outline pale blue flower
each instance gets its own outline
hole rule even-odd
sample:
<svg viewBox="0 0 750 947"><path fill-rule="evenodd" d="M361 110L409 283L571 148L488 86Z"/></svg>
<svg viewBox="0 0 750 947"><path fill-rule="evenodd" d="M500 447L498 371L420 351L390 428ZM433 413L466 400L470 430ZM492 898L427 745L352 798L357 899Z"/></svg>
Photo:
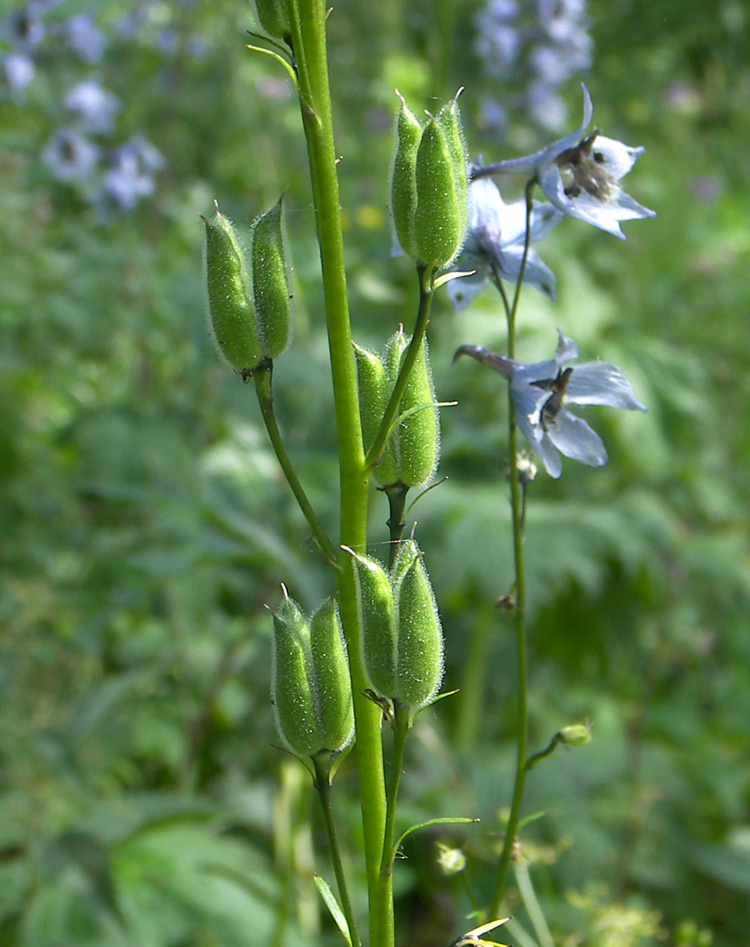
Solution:
<svg viewBox="0 0 750 947"><path fill-rule="evenodd" d="M134 209L141 199L152 195L155 190L155 173L164 165L164 159L158 149L146 140L143 136L137 135L119 149L114 156L113 165L105 175L103 185L103 196L106 201L126 211Z"/></svg>
<svg viewBox="0 0 750 947"><path fill-rule="evenodd" d="M104 31L98 28L89 14L79 14L70 18L66 25L67 38L71 49L82 60L89 63L96 63L101 61L107 48L108 40Z"/></svg>
<svg viewBox="0 0 750 947"><path fill-rule="evenodd" d="M88 78L78 83L69 91L64 100L65 108L75 115L82 130L94 134L106 134L113 130L115 117L121 109L120 100L112 93L105 89L96 78Z"/></svg>
<svg viewBox="0 0 750 947"><path fill-rule="evenodd" d="M99 148L74 129L62 128L57 131L47 144L42 154L42 159L59 181L84 181L92 175L99 158Z"/></svg>
<svg viewBox="0 0 750 947"><path fill-rule="evenodd" d="M33 60L23 52L10 53L2 58L2 67L12 96L18 102L23 100L25 90L35 76L35 68Z"/></svg>
<svg viewBox="0 0 750 947"><path fill-rule="evenodd" d="M504 202L498 188L490 178L472 180L469 187L469 200L470 212L467 238L461 256L454 269L458 271L477 271L471 275L451 280L448 284L448 290L457 312L464 309L484 288L494 274L515 283L519 277L524 248L526 225L526 203L524 199L508 204ZM555 276L536 251L530 248L523 280L555 299ZM533 205L530 224L530 242L541 240L564 216L550 204L537 202Z"/></svg>
<svg viewBox="0 0 750 947"><path fill-rule="evenodd" d="M632 168L645 149L629 147L621 142L601 136L597 130L585 136L593 115L593 108L588 89L583 85L584 111L582 125L570 135L529 156L503 161L475 170L474 177L479 178L489 175L510 174L522 175L537 182L551 203L564 214L584 221L625 240L619 221L654 217L655 212L642 206L622 190L619 182Z"/></svg>
<svg viewBox="0 0 750 947"><path fill-rule="evenodd" d="M578 345L560 332L555 359L528 365L506 358L480 346L461 346L455 356L466 354L489 366L510 381L516 421L531 445L542 460L550 476L558 478L562 471L561 454L592 466L601 466L607 462L608 456L602 440L587 423L567 410L566 404L601 405L630 410L648 410L636 398L630 382L619 368L609 363L595 361L562 368L579 356Z"/></svg>

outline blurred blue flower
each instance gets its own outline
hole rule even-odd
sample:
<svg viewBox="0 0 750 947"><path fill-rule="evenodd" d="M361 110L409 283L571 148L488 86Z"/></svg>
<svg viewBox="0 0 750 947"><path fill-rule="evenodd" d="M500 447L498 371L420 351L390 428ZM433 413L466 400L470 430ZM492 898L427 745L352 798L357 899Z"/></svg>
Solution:
<svg viewBox="0 0 750 947"><path fill-rule="evenodd" d="M35 68L33 60L24 53L10 53L2 58L1 62L3 71L12 96L17 102L22 101L24 91L33 79L35 74Z"/></svg>
<svg viewBox="0 0 750 947"><path fill-rule="evenodd" d="M567 410L565 404L602 405L630 410L648 410L636 398L630 383L620 369L609 363L595 361L564 368L565 364L579 357L578 345L560 332L555 359L528 365L506 358L480 346L461 346L455 356L466 354L489 366L510 381L517 423L533 448L542 460L550 476L558 479L562 471L561 454L592 466L601 466L607 462L608 456L602 440L587 423Z"/></svg>
<svg viewBox="0 0 750 947"><path fill-rule="evenodd" d="M114 118L121 109L120 100L112 93L105 89L97 79L89 78L78 83L69 91L64 100L64 107L74 114L82 130L94 134L105 134L111 132L114 127Z"/></svg>
<svg viewBox="0 0 750 947"><path fill-rule="evenodd" d="M83 13L70 18L66 25L66 34L69 45L73 52L82 60L89 63L97 63L101 61L107 48L108 42L106 35L101 29L96 26L91 16Z"/></svg>
<svg viewBox="0 0 750 947"><path fill-rule="evenodd" d="M114 153L113 165L104 176L102 197L105 204L113 205L122 210L131 211L143 197L150 196L155 190L155 173L164 165L164 159L160 152L142 136L138 135L122 146Z"/></svg>
<svg viewBox="0 0 750 947"><path fill-rule="evenodd" d="M39 45L46 35L46 30L38 12L30 6L25 9L15 11L9 16L3 27L2 31L14 46L23 50L29 50Z"/></svg>
<svg viewBox="0 0 750 947"><path fill-rule="evenodd" d="M621 189L619 182L632 168L645 149L630 147L621 142L601 136L597 130L583 137L591 122L593 111L592 101L587 88L583 84L584 104L583 122L580 127L570 135L529 156L499 162L474 171L474 178L499 174L514 174L523 175L537 182L554 206L565 214L589 223L624 240L619 221L655 217L655 212L642 206Z"/></svg>
<svg viewBox="0 0 750 947"><path fill-rule="evenodd" d="M62 128L57 131L47 144L42 154L42 159L57 179L63 181L84 181L91 176L96 166L99 156L99 148L73 128Z"/></svg>
<svg viewBox="0 0 750 947"><path fill-rule="evenodd" d="M448 283L448 290L457 312L465 309L483 289L494 274L513 282L518 280L524 249L526 226L526 203L524 199L509 204L505 203L495 183L490 178L479 178L471 182L469 188L470 215L467 238L460 258L453 268L457 271L476 270L472 275L452 280ZM523 280L555 299L555 276L535 250L530 248ZM564 216L549 203L534 202L530 223L530 242L538 242L557 225Z"/></svg>

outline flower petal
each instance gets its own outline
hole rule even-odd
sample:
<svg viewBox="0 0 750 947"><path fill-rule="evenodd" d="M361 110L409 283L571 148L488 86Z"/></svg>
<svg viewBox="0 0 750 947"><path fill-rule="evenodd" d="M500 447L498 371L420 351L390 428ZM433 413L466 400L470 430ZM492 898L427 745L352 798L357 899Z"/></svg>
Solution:
<svg viewBox="0 0 750 947"><path fill-rule="evenodd" d="M556 301L556 280L554 272L545 264L539 255L534 249L530 248L524 273L524 283L533 286L548 296L552 301ZM512 282L517 282L523 257L523 246L512 245L503 249L503 257L501 271L503 275Z"/></svg>
<svg viewBox="0 0 750 947"><path fill-rule="evenodd" d="M601 439L585 421L562 409L555 419L554 423L548 424L547 435L560 452L566 456L592 466L602 466L607 462L608 454Z"/></svg>
<svg viewBox="0 0 750 947"><path fill-rule="evenodd" d="M466 270L476 269L476 272L470 275L450 280L447 287L450 298L456 312L460 312L469 306L472 301L483 291L489 281L487 275L479 266L476 258L467 255L460 259L456 265L459 269Z"/></svg>
<svg viewBox="0 0 750 947"><path fill-rule="evenodd" d="M565 394L565 400L570 403L603 405L630 410L648 411L646 407L636 399L632 386L622 371L614 365L609 363L594 361L575 366L569 380Z"/></svg>
<svg viewBox="0 0 750 947"><path fill-rule="evenodd" d="M597 134L592 146L592 153L597 163L603 166L617 181L625 176L632 168L638 159L645 151L645 147L629 147L622 142Z"/></svg>

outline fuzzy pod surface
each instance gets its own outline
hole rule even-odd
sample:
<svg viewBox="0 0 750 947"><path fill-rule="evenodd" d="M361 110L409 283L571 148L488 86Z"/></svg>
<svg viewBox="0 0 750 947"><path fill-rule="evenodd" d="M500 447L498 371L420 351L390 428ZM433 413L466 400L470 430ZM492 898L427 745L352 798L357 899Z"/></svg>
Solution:
<svg viewBox="0 0 750 947"><path fill-rule="evenodd" d="M377 560L352 552L352 561L360 620L363 665L374 691L381 696L393 698L396 688L396 666L398 643L393 593L388 573Z"/></svg>
<svg viewBox="0 0 750 947"><path fill-rule="evenodd" d="M398 481L408 487L417 487L425 484L433 474L438 463L440 438L439 421L439 411L435 406L436 398L429 359L429 350L426 335L422 341L399 405L399 415L409 411L415 411L400 422L393 436L397 465ZM392 386L395 385L410 340L401 329L390 340L388 350L388 369Z"/></svg>
<svg viewBox="0 0 750 947"><path fill-rule="evenodd" d="M286 746L294 753L300 756L314 756L323 746L316 710L310 668L310 629L304 615L297 604L285 594L283 602L273 618L272 684L271 691L274 714L278 732Z"/></svg>
<svg viewBox="0 0 750 947"><path fill-rule="evenodd" d="M462 219L462 228L465 235L468 226L469 210L468 192L469 176L469 161L458 102L458 98L463 90L459 89L454 98L441 108L438 114L437 119L444 129L453 158L456 187Z"/></svg>
<svg viewBox="0 0 750 947"><path fill-rule="evenodd" d="M397 143L391 171L390 192L390 207L396 239L403 252L416 259L415 222L417 202L416 161L423 130L422 125L409 108L402 96L398 93L401 103L396 122Z"/></svg>
<svg viewBox="0 0 750 947"><path fill-rule="evenodd" d="M413 539L402 544L393 570L394 594L398 632L397 659L397 686L394 698L409 714L413 714L430 702L437 692L442 681L444 666L442 629L434 595L418 546Z"/></svg>
<svg viewBox="0 0 750 947"><path fill-rule="evenodd" d="M459 193L455 157L443 123L432 116L424 128L417 155L416 172L417 205L415 219L415 246L417 259L428 266L441 267L447 266L460 251L464 240L467 217L465 206L466 194Z"/></svg>
<svg viewBox="0 0 750 947"><path fill-rule="evenodd" d="M328 598L313 615L310 623L313 694L323 749L332 752L340 752L350 743L354 732L354 722L350 674L343 631L338 608L334 599Z"/></svg>
<svg viewBox="0 0 750 947"><path fill-rule="evenodd" d="M363 439L365 451L369 450L377 434L389 400L392 387L384 364L379 355L354 344L357 371L360 411ZM382 485L388 485L398 481L398 472L393 438L389 438L380 462L372 471L376 481Z"/></svg>
<svg viewBox="0 0 750 947"><path fill-rule="evenodd" d="M208 298L209 328L219 353L230 366L239 372L251 372L264 358L263 340L255 316L250 276L236 230L230 221L217 208L212 219L203 218L205 226L205 269Z"/></svg>
<svg viewBox="0 0 750 947"><path fill-rule="evenodd" d="M278 202L253 224L251 262L254 311L262 343L264 357L274 359L278 357L287 349L291 339L292 316L288 258L283 223L283 194Z"/></svg>

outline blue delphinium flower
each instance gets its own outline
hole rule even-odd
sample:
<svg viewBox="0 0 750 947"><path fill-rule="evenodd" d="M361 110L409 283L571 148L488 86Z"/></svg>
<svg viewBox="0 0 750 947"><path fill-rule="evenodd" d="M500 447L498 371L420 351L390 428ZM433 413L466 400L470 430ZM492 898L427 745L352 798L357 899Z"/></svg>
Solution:
<svg viewBox="0 0 750 947"><path fill-rule="evenodd" d="M42 154L42 159L57 179L66 182L77 181L81 182L90 178L95 169L99 156L99 148L73 128L61 128L51 137Z"/></svg>
<svg viewBox="0 0 750 947"><path fill-rule="evenodd" d="M597 130L585 136L593 115L593 105L587 88L583 84L584 104L583 122L580 127L570 135L529 156L498 162L475 170L473 176L479 178L490 175L517 174L537 182L551 203L564 214L587 222L622 239L626 239L620 227L620 221L653 217L656 212L642 206L622 190L619 182L632 168L645 149L641 147L630 147L621 142L601 136Z"/></svg>
<svg viewBox="0 0 750 947"><path fill-rule="evenodd" d="M510 381L516 421L531 445L542 460L549 475L557 479L562 473L561 454L592 466L601 466L607 462L608 456L602 440L587 423L567 410L565 404L602 405L630 410L648 410L636 398L630 383L621 370L612 364L596 361L562 367L579 356L578 345L560 332L555 359L527 365L504 357L480 346L461 346L455 356L466 354L489 366Z"/></svg>
<svg viewBox="0 0 750 947"><path fill-rule="evenodd" d="M107 48L108 42L106 35L94 22L91 16L86 14L77 14L69 19L66 25L66 33L68 42L71 49L82 61L89 63L97 63L101 61Z"/></svg>
<svg viewBox="0 0 750 947"><path fill-rule="evenodd" d="M506 205L495 183L487 177L471 181L469 188L470 211L468 233L462 254L454 269L458 271L477 271L470 275L448 282L448 290L457 312L463 309L482 291L493 276L499 276L513 282L518 280L524 249L526 225L526 203L524 199ZM551 298L555 299L555 276L536 251L530 248L523 281L534 286ZM542 239L564 216L549 203L534 202L530 223L530 241L535 242Z"/></svg>
<svg viewBox="0 0 750 947"><path fill-rule="evenodd" d="M76 84L65 96L64 105L76 118L81 129L87 133L98 134L107 134L113 131L115 117L121 109L121 103L117 96L105 89L96 78L88 78Z"/></svg>
<svg viewBox="0 0 750 947"><path fill-rule="evenodd" d="M24 92L35 76L35 68L33 60L23 52L14 52L6 55L0 61L11 95L15 101L21 103L24 99Z"/></svg>
<svg viewBox="0 0 750 947"><path fill-rule="evenodd" d="M113 158L113 165L104 177L103 188L103 198L106 203L117 206L120 210L131 211L143 197L151 196L155 189L155 174L163 166L164 160L160 152L142 136L138 135L119 148Z"/></svg>

